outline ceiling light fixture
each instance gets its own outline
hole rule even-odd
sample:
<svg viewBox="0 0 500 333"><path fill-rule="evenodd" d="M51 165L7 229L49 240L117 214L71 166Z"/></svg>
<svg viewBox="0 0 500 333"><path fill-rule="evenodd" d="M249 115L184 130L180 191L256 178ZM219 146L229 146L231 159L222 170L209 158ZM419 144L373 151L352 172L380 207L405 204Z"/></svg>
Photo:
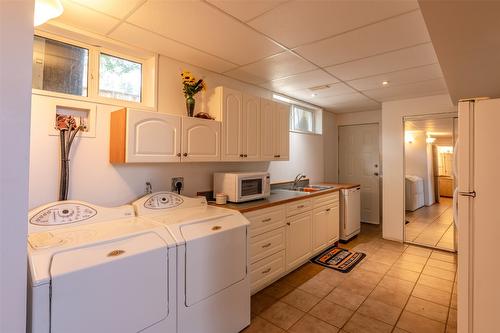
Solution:
<svg viewBox="0 0 500 333"><path fill-rule="evenodd" d="M432 144L433 143L436 141L436 138L431 137L427 137L426 139L426 143Z"/></svg>
<svg viewBox="0 0 500 333"><path fill-rule="evenodd" d="M389 83L389 81L383 81L382 84L383 86L387 86Z"/></svg>
<svg viewBox="0 0 500 333"><path fill-rule="evenodd" d="M319 94L315 93L312 93L311 96L313 97L315 97Z"/></svg>
<svg viewBox="0 0 500 333"><path fill-rule="evenodd" d="M46 22L51 19L55 18L59 16L63 13L64 9L60 1L61 0L35 0L34 19L34 26L38 26Z"/></svg>

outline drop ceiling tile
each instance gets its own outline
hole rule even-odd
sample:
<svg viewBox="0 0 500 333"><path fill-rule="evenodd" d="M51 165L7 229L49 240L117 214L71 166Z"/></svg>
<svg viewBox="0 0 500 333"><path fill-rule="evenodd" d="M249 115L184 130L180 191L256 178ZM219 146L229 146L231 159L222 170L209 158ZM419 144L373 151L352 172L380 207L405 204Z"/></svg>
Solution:
<svg viewBox="0 0 500 333"><path fill-rule="evenodd" d="M61 23L95 33L102 34L106 34L111 29L119 23L119 20L85 7L66 0L62 2L64 9L64 11L62 15L52 20Z"/></svg>
<svg viewBox="0 0 500 333"><path fill-rule="evenodd" d="M371 23L412 10L419 9L417 1L409 1L292 1L282 5L249 22L251 26L289 47L293 47L328 37Z"/></svg>
<svg viewBox="0 0 500 333"><path fill-rule="evenodd" d="M380 107L380 103L374 101L359 93L354 93L352 94L334 96L311 100L310 102L327 109L337 112L341 111L350 112L365 110L370 109L372 110Z"/></svg>
<svg viewBox="0 0 500 333"><path fill-rule="evenodd" d="M318 69L278 79L268 82L261 84L261 86L267 89L280 92L286 92L303 89L324 85L329 84L333 84L339 81L334 78L329 74L323 71Z"/></svg>
<svg viewBox="0 0 500 333"><path fill-rule="evenodd" d="M338 65L324 68L337 77L345 81L406 69L414 67L437 63L437 58L431 43L428 43L375 56L362 59Z"/></svg>
<svg viewBox="0 0 500 333"><path fill-rule="evenodd" d="M240 22L207 3L195 1L149 1L142 6L127 19L127 21L175 40L182 42L228 61L242 65L247 64L284 51L284 49Z"/></svg>
<svg viewBox="0 0 500 333"><path fill-rule="evenodd" d="M342 63L378 54L424 43L431 41L428 33L421 13L418 10L358 29L321 41L296 48L295 51L316 64L323 67Z"/></svg>
<svg viewBox="0 0 500 333"><path fill-rule="evenodd" d="M385 88L382 84L383 81L388 81L389 83L388 87L434 79L443 77L443 75L439 64L432 64L399 71L387 73L355 80L351 81L348 81L348 84L361 91L380 88Z"/></svg>
<svg viewBox="0 0 500 333"><path fill-rule="evenodd" d="M387 87L363 91L366 95L371 97L376 100L383 102L392 100L426 96L447 93L447 89L446 84L443 78L437 79L390 87Z"/></svg>
<svg viewBox="0 0 500 333"><path fill-rule="evenodd" d="M99 0L71 0L71 2L77 3L105 14L118 18L122 19L134 9L140 3L145 1L141 0L105 0L107 1Z"/></svg>
<svg viewBox="0 0 500 333"><path fill-rule="evenodd" d="M119 26L110 36L111 38L155 52L165 55L169 57L207 69L217 72L222 72L234 68L236 65L230 63L192 48L150 32L125 23Z"/></svg>
<svg viewBox="0 0 500 333"><path fill-rule="evenodd" d="M208 2L216 6L222 10L235 17L245 22L258 16L276 7L281 4L286 2L286 0L255 0L251 1L219 0L208 0Z"/></svg>
<svg viewBox="0 0 500 333"><path fill-rule="evenodd" d="M345 95L350 95L356 93L356 91L343 83L336 83L334 84L329 84L325 89L315 90L305 89L288 92L288 95L292 95L290 96L301 99L308 99L312 101L327 99L334 96Z"/></svg>
<svg viewBox="0 0 500 333"><path fill-rule="evenodd" d="M254 63L238 68L235 70L225 73L226 75L239 78L247 82L246 77L250 83L261 83L285 77L314 69L316 66L304 60L291 52L287 51L282 53L266 58Z"/></svg>

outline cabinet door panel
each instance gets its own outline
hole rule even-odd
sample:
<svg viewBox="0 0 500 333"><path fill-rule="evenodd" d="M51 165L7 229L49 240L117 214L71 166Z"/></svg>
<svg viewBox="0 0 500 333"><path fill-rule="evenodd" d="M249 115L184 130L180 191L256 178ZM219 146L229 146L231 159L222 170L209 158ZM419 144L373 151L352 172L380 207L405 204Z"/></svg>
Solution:
<svg viewBox="0 0 500 333"><path fill-rule="evenodd" d="M329 215L325 208L321 208L315 210L313 214L313 252L317 252L323 249L328 242L329 238L329 233L328 235L329 229Z"/></svg>
<svg viewBox="0 0 500 333"><path fill-rule="evenodd" d="M275 127L276 119L275 121L274 102L266 99L261 99L261 159L266 160L274 160L276 155L275 132Z"/></svg>
<svg viewBox="0 0 500 333"><path fill-rule="evenodd" d="M279 160L289 160L289 129L290 117L289 106L280 103L276 103L276 117L277 121L276 128L276 151Z"/></svg>
<svg viewBox="0 0 500 333"><path fill-rule="evenodd" d="M131 110L127 110L127 148L126 152L127 158L127 162L178 162L180 158L176 155L180 152L180 117L156 112L148 112Z"/></svg>
<svg viewBox="0 0 500 333"><path fill-rule="evenodd" d="M211 120L208 120L186 117L182 118L182 161L215 161L220 160L220 122Z"/></svg>
<svg viewBox="0 0 500 333"><path fill-rule="evenodd" d="M261 124L260 115L260 98L248 95L243 95L243 108L242 129L242 133L241 137L242 141L242 153L245 155L244 160L259 160L260 158L261 133L260 128Z"/></svg>
<svg viewBox="0 0 500 333"><path fill-rule="evenodd" d="M310 257L312 253L312 215L310 212L291 218L289 218L287 222L286 243L286 255L287 269L292 269Z"/></svg>
<svg viewBox="0 0 500 333"><path fill-rule="evenodd" d="M337 203L332 206L330 211L328 213L328 220L329 220L327 232L328 238L328 243L330 244L334 242L339 240L339 235L340 231L339 226L339 221L340 215L339 217L340 212L338 203Z"/></svg>
<svg viewBox="0 0 500 333"><path fill-rule="evenodd" d="M224 87L222 95L222 112L223 116L222 133L223 142L222 147L222 160L239 160L243 158L240 155L242 154L242 129L243 121L242 98L242 93L225 88Z"/></svg>

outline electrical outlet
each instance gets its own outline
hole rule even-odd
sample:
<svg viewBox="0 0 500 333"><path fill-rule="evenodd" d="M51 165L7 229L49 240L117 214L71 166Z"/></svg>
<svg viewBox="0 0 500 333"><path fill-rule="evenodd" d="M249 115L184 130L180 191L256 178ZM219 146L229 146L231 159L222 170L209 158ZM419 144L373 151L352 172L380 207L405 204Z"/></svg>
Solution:
<svg viewBox="0 0 500 333"><path fill-rule="evenodd" d="M173 192L177 192L178 190L178 183L180 183L180 189L182 190L184 187L184 178L182 177L174 177L172 178L171 187L171 191Z"/></svg>

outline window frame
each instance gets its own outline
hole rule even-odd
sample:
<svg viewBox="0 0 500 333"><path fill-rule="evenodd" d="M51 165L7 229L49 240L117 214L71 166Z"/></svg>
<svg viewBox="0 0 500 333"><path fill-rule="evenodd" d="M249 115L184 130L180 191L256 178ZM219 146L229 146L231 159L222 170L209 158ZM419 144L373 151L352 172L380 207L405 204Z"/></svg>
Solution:
<svg viewBox="0 0 500 333"><path fill-rule="evenodd" d="M141 109L157 109L157 81L158 55L152 53L144 57L140 57L124 53L111 48L98 46L82 42L43 31L35 30L32 38L36 36L87 49L89 53L88 60L87 83L87 96L83 96L32 88L32 94L76 100ZM99 61L101 53L141 64L141 102L137 102L107 97L99 95ZM142 50L139 54L145 54Z"/></svg>
<svg viewBox="0 0 500 333"><path fill-rule="evenodd" d="M309 108L299 105L293 104L291 108L290 119L291 124L290 125L290 131L299 133L308 134L318 134L316 131L316 113L314 109ZM312 129L309 131L301 129L296 127L295 118L295 114L297 109L299 109L303 111L310 112L312 121L311 126Z"/></svg>
<svg viewBox="0 0 500 333"><path fill-rule="evenodd" d="M144 102L145 94L144 90L145 64L145 60L123 54L115 51L103 48L99 48L98 51L96 68L97 78L96 76L97 88L96 93L98 98L109 100L138 104L142 105ZM113 57L132 62L137 63L141 65L141 79L140 98L140 102L137 102L120 99L103 96L99 94L100 90L100 60L101 54L107 55Z"/></svg>

